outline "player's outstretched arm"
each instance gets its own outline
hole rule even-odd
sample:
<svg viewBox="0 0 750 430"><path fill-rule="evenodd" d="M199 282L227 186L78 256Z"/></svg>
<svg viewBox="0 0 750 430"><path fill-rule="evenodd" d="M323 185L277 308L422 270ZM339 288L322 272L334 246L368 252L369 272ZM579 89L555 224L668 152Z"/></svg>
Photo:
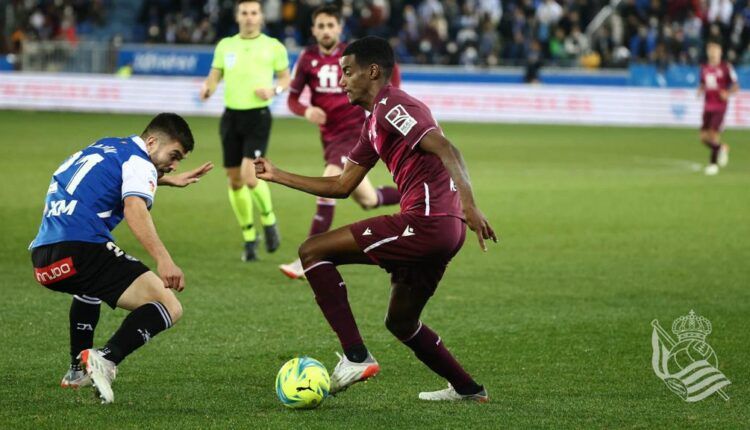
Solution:
<svg viewBox="0 0 750 430"><path fill-rule="evenodd" d="M183 272L174 262L166 248L158 236L156 229L144 199L137 196L129 196L124 198L124 217L137 240L141 243L146 250L154 259L157 265L157 271L166 288L172 288L178 291L182 291L185 286L185 281Z"/></svg>
<svg viewBox="0 0 750 430"><path fill-rule="evenodd" d="M201 88L199 96L201 100L205 101L215 92L218 85L221 80L223 75L223 70L216 68L212 68L209 73Z"/></svg>
<svg viewBox="0 0 750 430"><path fill-rule="evenodd" d="M419 143L420 149L438 156L448 171L455 184L460 196L467 224L471 230L477 233L479 243L483 251L487 250L485 240L492 240L497 243L497 238L487 219L476 205L467 169L459 150L437 131L433 130L427 133Z"/></svg>
<svg viewBox="0 0 750 430"><path fill-rule="evenodd" d="M185 187L194 183L199 182L200 178L212 170L214 166L212 162L207 162L202 165L192 170L179 174L164 176L158 179L158 185L163 185L177 187Z"/></svg>
<svg viewBox="0 0 750 430"><path fill-rule="evenodd" d="M330 198L346 198L350 195L363 179L369 170L369 168L352 163L346 163L343 171L340 175L327 177L307 177L284 171L277 168L267 160L261 157L254 160L256 173L256 177L267 181L274 182L311 194L321 197Z"/></svg>

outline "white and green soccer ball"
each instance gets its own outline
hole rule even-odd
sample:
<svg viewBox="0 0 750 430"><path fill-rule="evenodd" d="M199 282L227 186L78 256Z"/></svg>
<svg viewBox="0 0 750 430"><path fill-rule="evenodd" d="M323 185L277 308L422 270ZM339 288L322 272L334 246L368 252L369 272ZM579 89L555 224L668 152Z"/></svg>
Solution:
<svg viewBox="0 0 750 430"><path fill-rule="evenodd" d="M286 362L279 371L276 378L276 393L282 403L287 407L295 409L311 409L319 406L328 395L330 387L330 377L325 367L318 361L312 358L304 356L294 358Z"/></svg>

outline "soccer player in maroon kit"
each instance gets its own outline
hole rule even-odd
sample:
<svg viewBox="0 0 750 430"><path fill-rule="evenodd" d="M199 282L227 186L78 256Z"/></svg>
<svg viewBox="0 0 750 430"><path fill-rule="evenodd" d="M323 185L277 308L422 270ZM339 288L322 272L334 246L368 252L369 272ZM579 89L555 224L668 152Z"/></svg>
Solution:
<svg viewBox="0 0 750 430"><path fill-rule="evenodd" d="M288 107L294 113L319 126L326 166L322 176L336 176L342 172L347 155L357 142L361 128L366 116L363 108L350 104L344 91L338 84L341 74L339 60L346 44L339 42L342 30L341 14L337 7L332 5L325 5L316 9L311 17L313 21L312 32L318 44L308 47L303 51L295 65L288 100ZM376 190L366 176L352 193L353 198L364 210L399 203L400 195L395 187L380 187ZM326 232L331 228L336 203L334 199L319 197L317 201L317 209L310 228L309 236ZM293 279L303 278L304 274L300 259L296 259L292 263L279 265L281 272ZM311 89L311 106L306 106L298 100L305 86ZM400 79L397 69L390 81L395 86L399 86Z"/></svg>
<svg viewBox="0 0 750 430"><path fill-rule="evenodd" d="M343 172L336 176L315 178L302 176L280 170L261 157L255 160L257 177L326 198L345 198L352 192L378 160L382 159L392 174L402 196L400 214L372 218L308 238L298 251L317 303L341 342L344 352L331 375L331 393L339 392L378 373L381 368L362 340L348 301L346 286L337 268L341 264L378 264L391 274L391 295L385 323L388 330L414 352L417 358L450 383L447 389L419 394L422 400L460 400L489 401L485 388L475 382L450 353L438 335L420 321L421 312L436 288L449 262L462 246L465 236L465 224L476 233L480 246L486 251L485 240L496 240L496 236L485 217L475 204L467 170L459 151L445 138L426 105L388 83L394 63L393 52L387 41L376 37L366 37L352 43L344 50L340 63L343 73L340 83L351 102L370 110L357 145L349 154Z"/></svg>
<svg viewBox="0 0 750 430"><path fill-rule="evenodd" d="M736 74L731 64L722 61L722 47L717 41L708 41L706 48L708 62L701 67L699 95L705 94L703 115L700 140L711 149L710 164L704 169L705 175L717 175L720 167L725 167L728 162L728 145L720 143L720 133L725 114L727 109L729 96L735 94L739 89Z"/></svg>

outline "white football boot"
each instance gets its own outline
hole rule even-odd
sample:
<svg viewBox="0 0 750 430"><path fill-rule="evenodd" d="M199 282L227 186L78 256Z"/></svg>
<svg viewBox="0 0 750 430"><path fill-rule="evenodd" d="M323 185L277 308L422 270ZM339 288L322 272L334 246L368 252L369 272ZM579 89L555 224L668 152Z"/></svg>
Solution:
<svg viewBox="0 0 750 430"><path fill-rule="evenodd" d="M713 176L718 174L719 172L719 166L716 164L710 164L706 166L704 170L704 174L708 176Z"/></svg>
<svg viewBox="0 0 750 430"><path fill-rule="evenodd" d="M114 394L111 386L116 376L117 369L115 363L103 357L102 353L95 349L88 349L81 352L79 356L82 368L85 369L86 374L90 376L95 389L101 399L103 404L114 402Z"/></svg>
<svg viewBox="0 0 750 430"><path fill-rule="evenodd" d="M90 385L91 385L91 379L89 375L87 375L81 367L77 365L71 365L69 369L65 375L62 379L60 384L62 388L69 388L76 389Z"/></svg>
<svg viewBox="0 0 750 430"><path fill-rule="evenodd" d="M729 146L725 144L722 144L719 151L718 156L718 163L719 167L723 167L722 168L727 166L729 161Z"/></svg>
<svg viewBox="0 0 750 430"><path fill-rule="evenodd" d="M300 258L292 262L287 264L283 264L279 265L279 269L288 277L292 279L305 279L304 269L303 269Z"/></svg>
<svg viewBox="0 0 750 430"><path fill-rule="evenodd" d="M372 355L368 351L368 357L364 362L360 363L350 362L346 356L338 353L339 361L330 377L331 383L330 390L330 394L334 394L343 391L356 382L364 381L378 374L381 368Z"/></svg>
<svg viewBox="0 0 750 430"><path fill-rule="evenodd" d="M420 400L433 401L475 401L479 403L486 403L490 401L486 390L483 386L481 391L475 394L463 395L458 393L451 384L448 384L448 388L442 390L430 392L420 392L418 396Z"/></svg>

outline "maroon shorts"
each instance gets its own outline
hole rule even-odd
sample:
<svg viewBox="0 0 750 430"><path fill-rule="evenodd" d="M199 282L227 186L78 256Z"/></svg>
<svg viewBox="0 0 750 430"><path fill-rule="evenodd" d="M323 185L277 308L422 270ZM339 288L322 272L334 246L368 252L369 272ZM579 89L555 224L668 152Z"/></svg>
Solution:
<svg viewBox="0 0 750 430"><path fill-rule="evenodd" d="M704 111L703 113L701 130L707 130L720 131L723 124L725 113L727 111Z"/></svg>
<svg viewBox="0 0 750 430"><path fill-rule="evenodd" d="M420 285L433 294L449 262L461 247L465 239L466 227L461 219L449 216L436 216L430 217L408 213L375 217L351 224L350 229L359 247L371 260L391 273L392 282L405 283L412 285Z"/></svg>
<svg viewBox="0 0 750 430"><path fill-rule="evenodd" d="M352 130L348 130L338 133L332 137L329 135L326 139L322 139L324 155L324 159L327 165L336 165L343 169L348 154L357 143L359 138L359 128L355 128Z"/></svg>

